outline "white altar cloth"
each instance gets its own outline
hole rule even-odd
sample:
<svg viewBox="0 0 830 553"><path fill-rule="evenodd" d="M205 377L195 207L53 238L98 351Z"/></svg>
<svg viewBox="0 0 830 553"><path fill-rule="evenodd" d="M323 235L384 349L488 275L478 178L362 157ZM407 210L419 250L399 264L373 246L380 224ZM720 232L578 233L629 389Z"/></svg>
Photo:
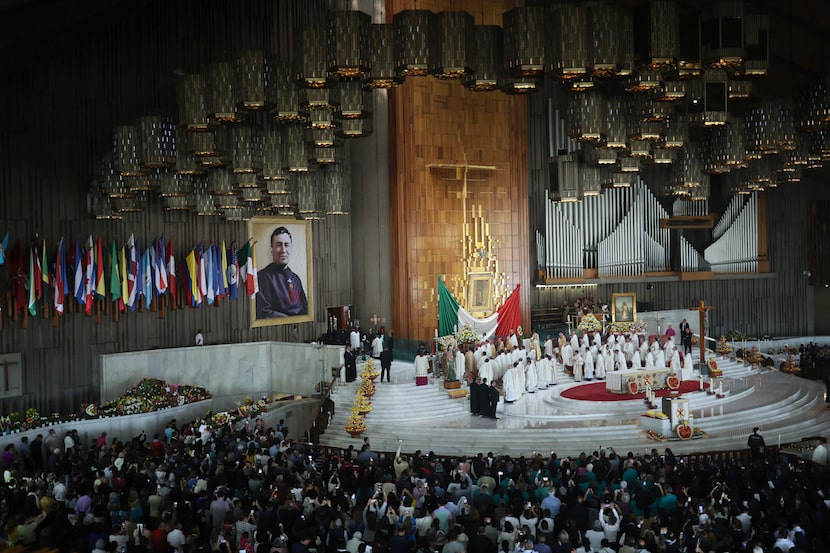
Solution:
<svg viewBox="0 0 830 553"><path fill-rule="evenodd" d="M628 385L629 379L634 379L638 385L638 393L644 392L647 384L653 389L661 389L666 387L665 381L665 377L669 375L671 371L667 368L657 368L653 369L628 369L606 373L606 390L613 393L624 394L629 394Z"/></svg>

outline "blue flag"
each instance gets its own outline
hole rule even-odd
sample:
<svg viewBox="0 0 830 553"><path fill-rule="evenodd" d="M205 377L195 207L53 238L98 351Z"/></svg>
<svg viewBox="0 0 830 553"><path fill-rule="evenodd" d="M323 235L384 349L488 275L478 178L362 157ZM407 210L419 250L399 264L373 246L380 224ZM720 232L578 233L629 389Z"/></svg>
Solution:
<svg viewBox="0 0 830 553"><path fill-rule="evenodd" d="M228 286L228 292L230 300L236 300L238 296L238 277L239 273L238 258L236 243L233 242L230 249L230 260L228 264L227 274Z"/></svg>

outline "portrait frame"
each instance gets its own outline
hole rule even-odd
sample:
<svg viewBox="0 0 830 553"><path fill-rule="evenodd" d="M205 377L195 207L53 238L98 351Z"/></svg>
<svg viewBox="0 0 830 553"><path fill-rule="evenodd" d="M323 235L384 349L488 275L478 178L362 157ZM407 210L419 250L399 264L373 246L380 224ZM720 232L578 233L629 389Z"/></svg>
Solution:
<svg viewBox="0 0 830 553"><path fill-rule="evenodd" d="M612 323L629 323L636 322L637 315L636 298L636 293L629 292L627 293L613 293L611 305L612 309ZM628 307L626 310L626 304Z"/></svg>
<svg viewBox="0 0 830 553"><path fill-rule="evenodd" d="M468 312L482 312L491 313L493 308L493 291L494 277L493 273L487 272L477 272L475 273L468 273L467 292L467 304L466 308Z"/></svg>
<svg viewBox="0 0 830 553"><path fill-rule="evenodd" d="M251 327L258 327L291 324L313 321L314 297L312 257L312 230L310 221L305 221L287 217L271 217L265 216L251 218L248 222L248 233L252 239L253 249L257 265L258 277L260 272L273 262L271 251L271 234L277 227L284 226L291 234L292 247L288 266L299 278L306 296L308 307L306 313L291 316L267 318L257 317L257 298L250 299L250 321Z"/></svg>

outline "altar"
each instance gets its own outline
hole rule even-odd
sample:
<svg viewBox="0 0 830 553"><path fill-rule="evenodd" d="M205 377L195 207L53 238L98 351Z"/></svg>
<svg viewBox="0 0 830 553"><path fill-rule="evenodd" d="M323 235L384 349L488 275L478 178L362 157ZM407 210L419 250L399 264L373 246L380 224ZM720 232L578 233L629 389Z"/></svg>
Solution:
<svg viewBox="0 0 830 553"><path fill-rule="evenodd" d="M655 368L653 369L628 369L606 373L606 390L613 393L624 394L630 393L628 384L630 380L637 384L637 393L643 393L648 386L654 389L662 389L667 387L666 382L666 378L672 371L668 368Z"/></svg>

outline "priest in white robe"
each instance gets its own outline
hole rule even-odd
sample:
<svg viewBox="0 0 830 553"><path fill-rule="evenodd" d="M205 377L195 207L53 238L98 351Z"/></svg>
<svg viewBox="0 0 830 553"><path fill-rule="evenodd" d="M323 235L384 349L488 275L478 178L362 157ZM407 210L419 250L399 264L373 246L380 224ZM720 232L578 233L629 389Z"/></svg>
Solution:
<svg viewBox="0 0 830 553"><path fill-rule="evenodd" d="M455 366L456 376L459 380L463 380L466 369L465 356L460 348L456 348L454 355Z"/></svg>
<svg viewBox="0 0 830 553"><path fill-rule="evenodd" d="M684 365L680 375L681 380L689 380L693 379L694 375L694 364L692 355L693 354L689 353L684 356Z"/></svg>
<svg viewBox="0 0 830 553"><path fill-rule="evenodd" d="M594 360L593 356L589 350L584 351L584 376L586 380L590 381L594 379Z"/></svg>
<svg viewBox="0 0 830 553"><path fill-rule="evenodd" d="M635 369L642 369L642 364L640 356L639 350L634 350L634 351L631 358L632 368Z"/></svg>
<svg viewBox="0 0 830 553"><path fill-rule="evenodd" d="M566 343L562 349L562 361L566 372L571 371L573 366L573 356L574 352L570 344Z"/></svg>
<svg viewBox="0 0 830 553"><path fill-rule="evenodd" d="M590 345L590 339L587 333L588 332L584 333L583 333L582 337L581 342L582 347L587 349Z"/></svg>
<svg viewBox="0 0 830 553"><path fill-rule="evenodd" d="M578 352L579 346L579 340L577 334L574 332L571 337L570 342L571 347L574 353Z"/></svg>
<svg viewBox="0 0 830 553"><path fill-rule="evenodd" d="M631 336L631 341L635 349L639 349L640 343L639 336L635 333L634 332Z"/></svg>
<svg viewBox="0 0 830 553"><path fill-rule="evenodd" d="M535 393L537 386L538 381L536 371L536 367L534 362L528 357L525 364L525 390L529 393Z"/></svg>
<svg viewBox="0 0 830 553"><path fill-rule="evenodd" d="M679 374L682 368L679 350L675 349L672 354L670 364L670 368L672 373Z"/></svg>
<svg viewBox="0 0 830 553"><path fill-rule="evenodd" d="M616 352L615 366L615 370L624 370L628 369L627 360L624 353L621 349L617 349Z"/></svg>
<svg viewBox="0 0 830 553"><path fill-rule="evenodd" d="M549 385L554 385L558 384L559 363L556 356L550 356L548 359L548 365L549 369L548 376L548 381Z"/></svg>
<svg viewBox="0 0 830 553"><path fill-rule="evenodd" d="M655 359L655 367L661 369L667 367L665 353L661 348L657 353Z"/></svg>
<svg viewBox="0 0 830 553"><path fill-rule="evenodd" d="M548 335L544 343L544 349L543 354L545 357L549 357L553 355L553 350L554 348L553 341L550 335Z"/></svg>
<svg viewBox="0 0 830 553"><path fill-rule="evenodd" d="M604 379L606 371L606 357L605 353L607 348L603 346L600 353L598 352L595 362L595 375L597 379ZM610 359L610 354L608 356Z"/></svg>
<svg viewBox="0 0 830 553"><path fill-rule="evenodd" d="M518 400L521 395L517 387L517 383L514 377L517 370L515 367L511 367L505 374L503 378L503 387L505 394L505 402L509 403Z"/></svg>
<svg viewBox="0 0 830 553"><path fill-rule="evenodd" d="M429 369L429 364L428 359L426 355L422 353L415 358L414 365L416 381L417 385L423 385L427 384L426 380L427 380Z"/></svg>
<svg viewBox="0 0 830 553"><path fill-rule="evenodd" d="M543 356L543 357L535 362L536 375L537 385L537 389L545 389L548 385L548 373L549 367L548 358Z"/></svg>
<svg viewBox="0 0 830 553"><path fill-rule="evenodd" d="M485 379L489 382L493 382L495 379L494 363L488 358L487 358L479 371L479 376L481 379Z"/></svg>
<svg viewBox="0 0 830 553"><path fill-rule="evenodd" d="M655 358L654 354L650 351L646 354L645 359L645 369L648 370L653 370L655 367Z"/></svg>
<svg viewBox="0 0 830 553"><path fill-rule="evenodd" d="M574 381L579 382L583 380L584 372L584 361L582 357L578 351L574 356L573 375Z"/></svg>

